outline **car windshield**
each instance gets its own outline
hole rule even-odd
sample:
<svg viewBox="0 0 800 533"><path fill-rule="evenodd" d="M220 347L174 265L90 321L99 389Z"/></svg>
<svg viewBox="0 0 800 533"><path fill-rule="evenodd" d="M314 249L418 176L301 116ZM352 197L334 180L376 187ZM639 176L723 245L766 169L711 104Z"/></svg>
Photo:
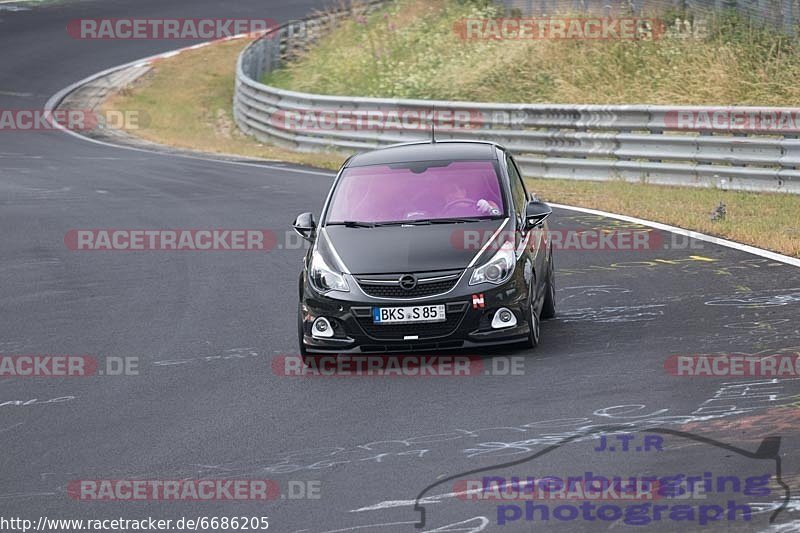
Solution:
<svg viewBox="0 0 800 533"><path fill-rule="evenodd" d="M370 224L400 222L406 223L425 222L469 221L503 216L505 209L495 161L435 161L347 168L343 173L332 198L328 213L327 224Z"/></svg>

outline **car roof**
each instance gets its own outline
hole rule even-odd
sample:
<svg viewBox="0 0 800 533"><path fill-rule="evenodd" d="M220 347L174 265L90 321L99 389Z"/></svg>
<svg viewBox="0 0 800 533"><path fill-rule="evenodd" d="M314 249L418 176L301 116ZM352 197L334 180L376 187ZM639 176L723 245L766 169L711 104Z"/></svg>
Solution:
<svg viewBox="0 0 800 533"><path fill-rule="evenodd" d="M345 167L353 167L421 161L464 160L496 160L496 149L505 150L502 146L490 142L476 141L442 141L434 142L417 142L400 144L354 155L346 162Z"/></svg>

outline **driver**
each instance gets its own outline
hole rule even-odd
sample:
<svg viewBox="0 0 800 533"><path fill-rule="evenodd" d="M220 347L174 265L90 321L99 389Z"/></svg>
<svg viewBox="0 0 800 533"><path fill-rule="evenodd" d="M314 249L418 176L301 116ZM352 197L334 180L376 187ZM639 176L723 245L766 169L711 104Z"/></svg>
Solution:
<svg viewBox="0 0 800 533"><path fill-rule="evenodd" d="M500 210L498 206L495 202L481 198L477 202L467 196L467 193L465 188L459 184L455 184L454 187L448 190L445 195L445 205L457 202L461 199L465 203L472 203L477 211L485 215L500 215Z"/></svg>

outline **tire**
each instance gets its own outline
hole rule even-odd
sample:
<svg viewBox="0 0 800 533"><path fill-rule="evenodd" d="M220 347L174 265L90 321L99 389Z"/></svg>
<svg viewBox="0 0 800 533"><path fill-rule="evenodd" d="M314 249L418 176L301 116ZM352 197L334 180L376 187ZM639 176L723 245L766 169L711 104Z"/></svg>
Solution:
<svg viewBox="0 0 800 533"><path fill-rule="evenodd" d="M538 345L540 338L540 318L535 309L536 298L535 297L535 290L536 284L534 278L529 289L529 303L526 318L529 326L528 337L524 343L526 348L533 349Z"/></svg>
<svg viewBox="0 0 800 533"><path fill-rule="evenodd" d="M541 313L541 319L550 319L556 316L555 293L555 288L554 269L552 247L551 247L548 261L546 293Z"/></svg>

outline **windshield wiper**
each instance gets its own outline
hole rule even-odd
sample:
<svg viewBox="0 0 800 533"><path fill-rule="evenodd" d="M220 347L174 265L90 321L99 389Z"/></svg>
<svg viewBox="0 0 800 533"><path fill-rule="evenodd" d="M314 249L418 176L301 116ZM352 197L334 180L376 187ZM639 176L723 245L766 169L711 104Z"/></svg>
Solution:
<svg viewBox="0 0 800 533"><path fill-rule="evenodd" d="M351 228L370 228L388 226L396 226L409 224L413 224L417 221L393 221L377 222L347 221L338 221L326 224L331 226L340 225ZM422 221L421 224L430 224L430 222Z"/></svg>
<svg viewBox="0 0 800 533"><path fill-rule="evenodd" d="M379 222L374 225L379 226L389 226L412 225L416 225L417 223L422 224L430 224L430 222L423 220L419 221L415 220L403 220L401 221L393 221Z"/></svg>
<svg viewBox="0 0 800 533"><path fill-rule="evenodd" d="M390 226L413 225L428 225L433 223L434 221L425 219L421 220L410 220L386 221L370 223L365 222L353 221L333 222L328 225L343 225L347 227L359 227L357 228L365 227L369 228Z"/></svg>
<svg viewBox="0 0 800 533"><path fill-rule="evenodd" d="M331 222L326 225L342 225L346 227L355 228L370 228L375 227L374 223L365 222L357 221L340 221L336 222Z"/></svg>
<svg viewBox="0 0 800 533"><path fill-rule="evenodd" d="M434 219L418 219L405 222L411 224L447 224L462 223L477 222L486 219L476 218L438 218Z"/></svg>

